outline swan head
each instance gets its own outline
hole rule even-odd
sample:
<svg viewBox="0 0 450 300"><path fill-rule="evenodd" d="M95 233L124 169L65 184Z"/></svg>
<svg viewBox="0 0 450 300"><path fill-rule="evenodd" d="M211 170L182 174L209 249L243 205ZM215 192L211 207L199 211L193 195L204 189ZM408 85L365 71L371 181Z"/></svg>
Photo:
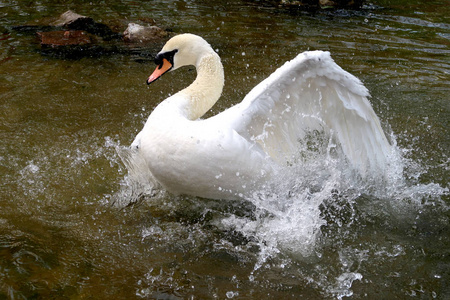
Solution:
<svg viewBox="0 0 450 300"><path fill-rule="evenodd" d="M182 34L175 36L169 40L155 58L155 62L157 67L147 80L147 85L153 82L169 71L174 70L183 66L193 65L196 66L203 54L212 52L213 50L209 44L201 37L193 34Z"/></svg>

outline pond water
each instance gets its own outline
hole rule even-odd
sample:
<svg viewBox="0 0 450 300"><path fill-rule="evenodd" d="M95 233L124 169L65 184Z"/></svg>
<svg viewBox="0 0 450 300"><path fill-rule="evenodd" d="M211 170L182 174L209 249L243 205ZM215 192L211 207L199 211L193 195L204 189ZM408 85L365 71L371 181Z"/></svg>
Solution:
<svg viewBox="0 0 450 300"><path fill-rule="evenodd" d="M0 299L52 298L137 299L341 299L346 297L376 299L450 299L450 225L449 201L450 98L450 29L448 0L371 1L358 11L347 10L308 12L275 6L265 1L83 1L0 1L0 136ZM371 101L387 133L401 155L395 163L404 170L403 176L382 187L356 182L342 182L338 173L330 173L319 189L314 172L303 172L305 188L281 210L268 215L255 203L240 201L222 201L174 196L163 192L147 196L135 206L123 207L131 198L127 171L119 156L120 149L130 144L153 108L161 101L192 81L196 73L188 69L178 70L147 88L145 81L154 68L150 55L115 54L74 60L42 55L33 34L14 31L12 27L59 15L68 9L93 17L97 22L138 21L153 18L160 25L177 33L190 32L203 36L220 54L225 69L226 85L222 98L211 111L212 115L240 101L251 88L296 54L306 50L328 50L339 65L361 79L371 92ZM161 44L146 52L156 54Z"/></svg>

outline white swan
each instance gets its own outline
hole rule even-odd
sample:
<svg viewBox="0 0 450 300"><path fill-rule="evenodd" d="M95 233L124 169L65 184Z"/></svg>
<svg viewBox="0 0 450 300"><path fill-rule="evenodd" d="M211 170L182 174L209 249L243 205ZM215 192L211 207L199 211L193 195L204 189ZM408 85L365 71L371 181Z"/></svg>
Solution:
<svg viewBox="0 0 450 300"><path fill-rule="evenodd" d="M386 166L390 145L368 100L368 91L357 78L340 68L331 58L328 52L317 51L305 52L288 62L256 87L238 104L211 118L200 119L220 97L224 83L224 72L219 56L203 38L192 34L181 34L170 39L154 60L158 66L148 79L147 84L151 83L167 72L189 64L197 68L197 77L191 85L161 102L150 115L143 129L136 137L132 145L156 181L169 192L218 199L233 199L251 197L252 193L262 188L290 158L298 150L298 140L313 130L325 131L331 134L355 169L362 175L382 173Z"/></svg>

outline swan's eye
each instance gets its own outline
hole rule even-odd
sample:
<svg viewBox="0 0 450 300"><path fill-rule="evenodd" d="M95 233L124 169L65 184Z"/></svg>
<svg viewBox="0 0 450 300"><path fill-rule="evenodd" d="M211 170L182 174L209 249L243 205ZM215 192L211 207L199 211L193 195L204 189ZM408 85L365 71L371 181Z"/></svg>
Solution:
<svg viewBox="0 0 450 300"><path fill-rule="evenodd" d="M159 68L161 68L163 64L163 59L165 59L171 63L171 65L173 65L174 55L179 51L176 49L171 51L160 53L156 56L154 61L157 66L158 64Z"/></svg>

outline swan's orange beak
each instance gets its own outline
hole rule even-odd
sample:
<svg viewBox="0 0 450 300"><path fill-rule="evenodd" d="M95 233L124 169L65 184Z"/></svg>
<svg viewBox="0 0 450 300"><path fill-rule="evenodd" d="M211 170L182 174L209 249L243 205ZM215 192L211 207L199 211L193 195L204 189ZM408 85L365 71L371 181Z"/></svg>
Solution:
<svg viewBox="0 0 450 300"><path fill-rule="evenodd" d="M147 81L147 84L150 84L159 78L173 67L173 66L167 59L163 58L161 63L154 71L149 77Z"/></svg>

